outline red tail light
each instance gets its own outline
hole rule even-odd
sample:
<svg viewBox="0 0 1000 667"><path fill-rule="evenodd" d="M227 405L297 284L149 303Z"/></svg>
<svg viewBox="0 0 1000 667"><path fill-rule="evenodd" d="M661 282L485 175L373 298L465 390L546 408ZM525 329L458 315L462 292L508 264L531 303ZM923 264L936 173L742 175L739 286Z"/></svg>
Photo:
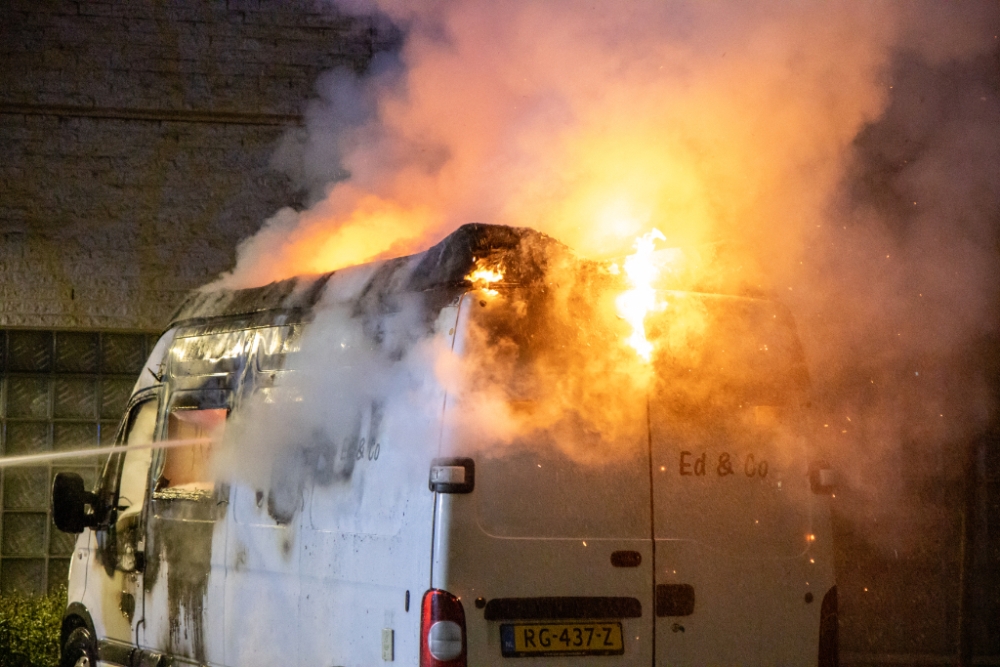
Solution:
<svg viewBox="0 0 1000 667"><path fill-rule="evenodd" d="M446 591L435 589L426 591L422 601L421 614L421 634L420 667L467 667L466 627L464 609L459 599Z"/></svg>

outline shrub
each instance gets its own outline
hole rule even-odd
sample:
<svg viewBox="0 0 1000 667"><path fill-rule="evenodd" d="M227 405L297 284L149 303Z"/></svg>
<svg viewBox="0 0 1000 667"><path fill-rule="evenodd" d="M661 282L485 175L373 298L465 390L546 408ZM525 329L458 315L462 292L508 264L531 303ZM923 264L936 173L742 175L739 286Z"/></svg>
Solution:
<svg viewBox="0 0 1000 667"><path fill-rule="evenodd" d="M5 595L0 598L0 667L55 667L59 661L59 646L61 619L67 603L65 589L47 596Z"/></svg>

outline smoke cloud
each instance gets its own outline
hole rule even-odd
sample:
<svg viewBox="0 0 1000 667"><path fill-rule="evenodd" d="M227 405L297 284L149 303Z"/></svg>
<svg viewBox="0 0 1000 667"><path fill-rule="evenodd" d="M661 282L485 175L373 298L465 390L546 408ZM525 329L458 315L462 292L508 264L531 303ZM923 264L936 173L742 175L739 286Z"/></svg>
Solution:
<svg viewBox="0 0 1000 667"><path fill-rule="evenodd" d="M364 76L338 70L320 78L303 129L286 136L274 159L308 194L308 209L279 211L239 247L237 266L214 286L244 287L422 250L467 221L535 227L589 258L608 258L628 253L636 236L656 227L689 261L679 287L777 297L796 317L812 381L818 445L835 461L860 508L896 519L905 514L907 479L886 473L908 457L911 470L947 474L950 447L982 429L996 410L981 341L995 339L1000 148L1000 97L996 71L1000 9L995 4L758 2L726 3L641 1L600 3L465 0L422 3L359 1L337 3L341 11L382 14L406 35L398 53L379 55ZM882 539L902 541L903 529Z"/></svg>

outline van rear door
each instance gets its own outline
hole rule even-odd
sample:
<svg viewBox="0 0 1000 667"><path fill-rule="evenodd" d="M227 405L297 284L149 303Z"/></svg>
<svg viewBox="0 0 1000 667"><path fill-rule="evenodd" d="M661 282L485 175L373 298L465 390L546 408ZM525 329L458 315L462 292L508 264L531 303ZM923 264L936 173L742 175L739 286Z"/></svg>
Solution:
<svg viewBox="0 0 1000 667"><path fill-rule="evenodd" d="M650 402L654 474L653 490L656 575L656 664L686 666L719 664L736 665L816 664L820 602L829 585L828 561L812 557L815 535L810 514L810 492L805 462L794 452L781 451L789 443L767 437L746 420L719 416L709 424L680 424L661 403Z"/></svg>
<svg viewBox="0 0 1000 667"><path fill-rule="evenodd" d="M498 415L477 402L482 398L473 392L466 396L448 395L439 457L468 457L474 461L474 488L468 493L435 493L435 527L431 586L459 597L465 613L469 665L521 664L570 665L650 665L653 659L652 570L649 455L644 396L628 397L630 427L611 439L569 416L550 429L539 429L508 441L497 441L497 423L484 424ZM596 331L585 327L557 333L546 329L544 294L495 296L466 295L461 302L454 350L488 372L508 370L511 375L493 379L491 385L504 392L509 409L530 413L567 399L522 390L540 365L532 362L535 346L566 340L566 349L587 355L589 341L577 340ZM552 391L559 391L559 381L539 383ZM606 377L585 378L599 387Z"/></svg>
<svg viewBox="0 0 1000 667"><path fill-rule="evenodd" d="M652 546L650 538L648 454L642 446L600 464L576 460L548 441L509 445L475 457L475 491L466 495L438 493L433 587L447 590L460 598L465 608L470 665L498 665L513 657L537 657L547 665L579 664L580 656L588 656L587 663L597 666L652 663Z"/></svg>
<svg viewBox="0 0 1000 667"><path fill-rule="evenodd" d="M668 308L650 323L660 334L661 351L655 363L657 380L649 401L655 553L656 665L773 665L816 664L822 598L833 582L828 533L813 516L817 498L811 493L807 450L798 409L805 380L798 343L787 312L769 301L676 294L667 296Z"/></svg>

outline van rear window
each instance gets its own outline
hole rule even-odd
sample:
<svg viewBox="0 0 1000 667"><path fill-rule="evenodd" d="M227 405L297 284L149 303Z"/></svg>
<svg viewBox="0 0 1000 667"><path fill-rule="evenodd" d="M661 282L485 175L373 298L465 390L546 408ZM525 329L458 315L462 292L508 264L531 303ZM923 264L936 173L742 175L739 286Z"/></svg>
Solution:
<svg viewBox="0 0 1000 667"><path fill-rule="evenodd" d="M807 387L808 380L800 347L791 318L786 309L772 302L734 297L681 293L664 293L666 309L648 316L647 327L659 350L654 363L660 391L670 396L671 401L699 410L707 406L723 404L780 405L789 403Z"/></svg>

